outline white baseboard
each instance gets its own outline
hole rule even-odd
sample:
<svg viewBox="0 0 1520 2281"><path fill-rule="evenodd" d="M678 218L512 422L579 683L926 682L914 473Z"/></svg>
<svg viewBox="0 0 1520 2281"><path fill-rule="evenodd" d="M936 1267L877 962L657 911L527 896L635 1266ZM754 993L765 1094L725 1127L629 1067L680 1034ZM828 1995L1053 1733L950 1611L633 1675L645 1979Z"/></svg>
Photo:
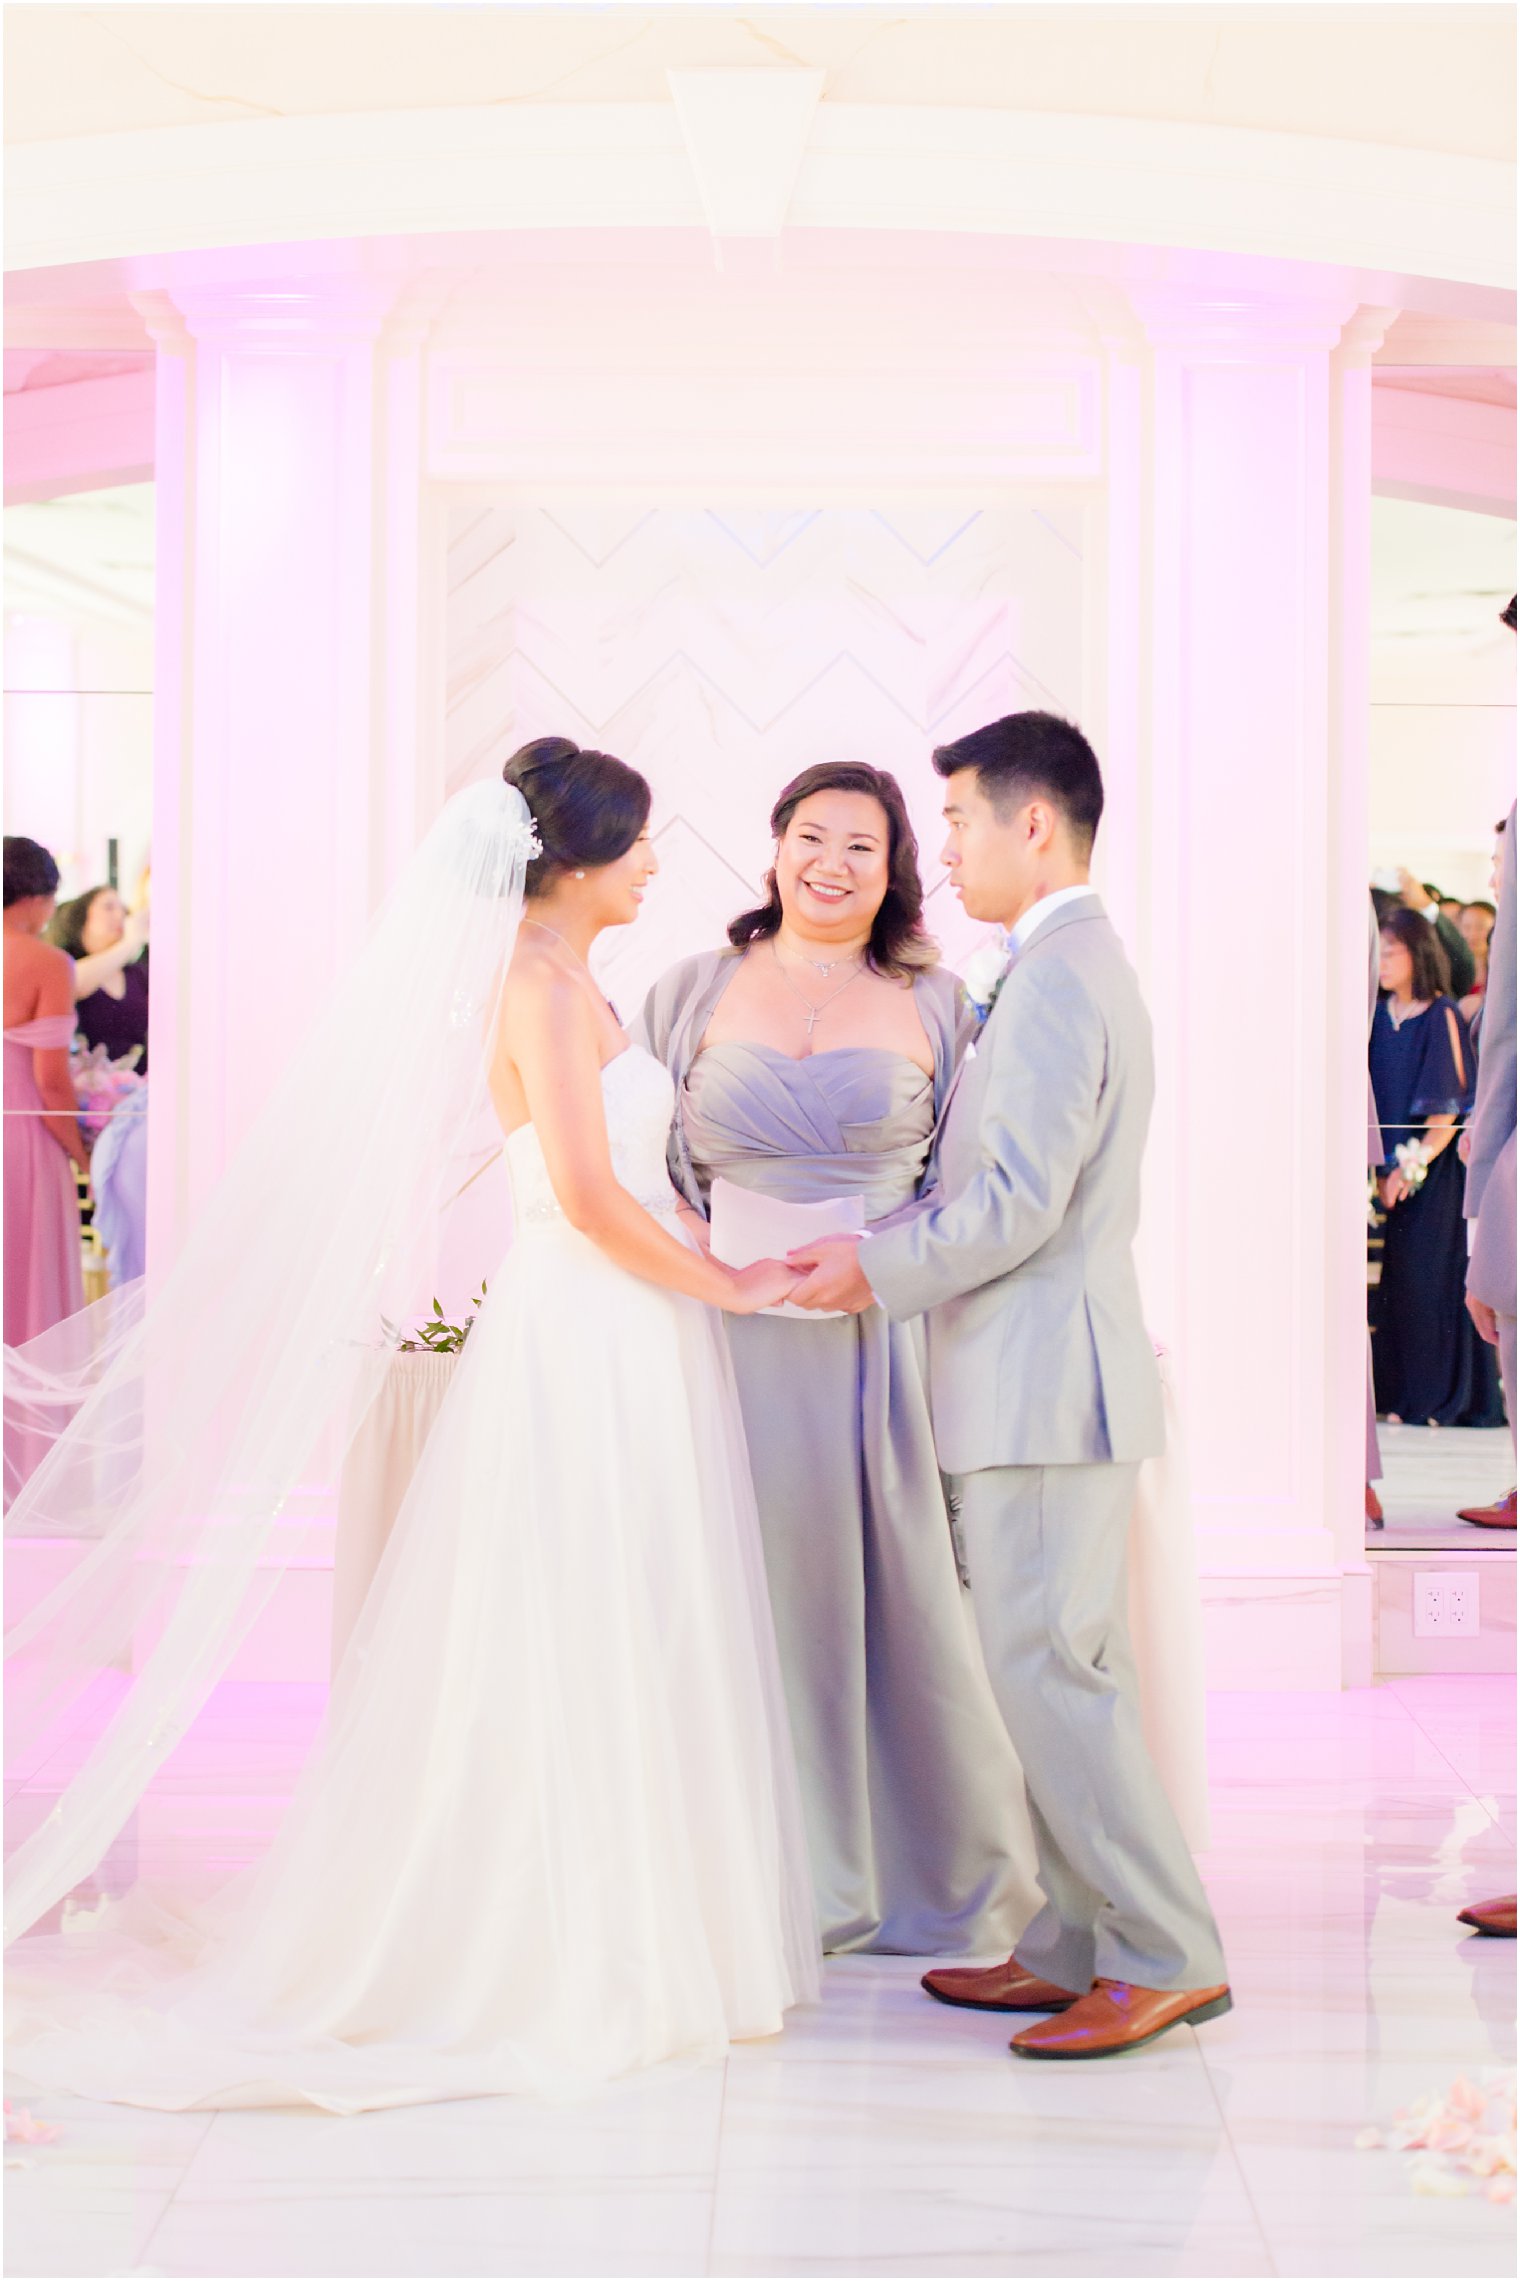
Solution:
<svg viewBox="0 0 1520 2281"><path fill-rule="evenodd" d="M1377 1550L1368 1556L1375 1587L1376 1669L1379 1677L1431 1673L1510 1673L1516 1670L1516 1562L1514 1548L1492 1549L1481 1541L1471 1549ZM1414 1580L1423 1572L1471 1574L1479 1579L1479 1621L1476 1633L1457 1636L1416 1636L1413 1629Z"/></svg>
<svg viewBox="0 0 1520 2281"><path fill-rule="evenodd" d="M1489 1554L1478 1563L1484 1578L1479 1633L1470 1640L1414 1641L1409 1617L1414 1560L1375 1561L1370 1572L1317 1571L1306 1574L1206 1572L1201 1576L1207 1686L1214 1691L1324 1691L1369 1684L1373 1675L1432 1670L1506 1671L1515 1669L1515 1561ZM237 1680L325 1681L329 1674L332 1572L324 1562L289 1567L234 1659L227 1677ZM6 1595L12 1621L60 1578L77 1555L73 1546L20 1541L6 1548ZM1420 1566L1453 1567L1456 1555L1426 1555Z"/></svg>
<svg viewBox="0 0 1520 2281"><path fill-rule="evenodd" d="M1346 1676L1343 1622L1347 1582L1338 1571L1322 1570L1304 1574L1205 1572L1199 1576L1204 1622L1206 1684L1211 1691L1338 1691L1345 1684L1366 1683Z"/></svg>

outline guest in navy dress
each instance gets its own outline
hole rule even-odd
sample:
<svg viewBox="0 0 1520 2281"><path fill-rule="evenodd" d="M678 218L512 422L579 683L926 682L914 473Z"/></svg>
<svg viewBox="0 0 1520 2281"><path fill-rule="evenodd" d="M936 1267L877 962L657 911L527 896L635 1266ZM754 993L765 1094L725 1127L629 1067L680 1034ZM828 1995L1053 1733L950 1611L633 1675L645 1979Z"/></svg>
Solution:
<svg viewBox="0 0 1520 2281"><path fill-rule="evenodd" d="M1369 1065L1381 1123L1384 1154L1377 1185L1386 1220L1382 1272L1372 1308L1374 1377L1378 1412L1394 1420L1445 1425L1489 1423L1490 1391L1468 1330L1465 1300L1466 1247L1463 1214L1465 1175L1454 1143L1473 1098L1474 1076L1470 1040L1449 990L1444 949L1426 918L1410 910L1389 911L1380 929L1380 1001L1372 1028ZM1397 1161L1399 1146L1419 1144L1427 1159L1423 1180Z"/></svg>
<svg viewBox="0 0 1520 2281"><path fill-rule="evenodd" d="M76 961L76 1027L88 1046L104 1045L111 1060L119 1060L135 1048L141 1049L134 1067L139 1075L147 1075L149 988L145 912L129 913L115 887L100 884L59 907L50 930L51 939Z"/></svg>

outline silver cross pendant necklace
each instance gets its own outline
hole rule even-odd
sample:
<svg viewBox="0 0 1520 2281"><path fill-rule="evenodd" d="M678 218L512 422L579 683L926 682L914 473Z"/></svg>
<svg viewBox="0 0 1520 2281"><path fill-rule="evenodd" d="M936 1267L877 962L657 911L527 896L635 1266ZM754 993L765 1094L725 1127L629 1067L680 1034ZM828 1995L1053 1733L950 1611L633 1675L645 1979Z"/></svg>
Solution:
<svg viewBox="0 0 1520 2281"><path fill-rule="evenodd" d="M863 961L855 967L854 971L823 1000L816 1002L809 999L786 972L776 940L773 936L771 944L777 969L786 986L807 1011L806 1032L810 1043L817 1020L826 1009L858 980L865 969ZM819 967L819 962L807 960L808 964L817 966L825 973L842 964L843 960L835 960Z"/></svg>

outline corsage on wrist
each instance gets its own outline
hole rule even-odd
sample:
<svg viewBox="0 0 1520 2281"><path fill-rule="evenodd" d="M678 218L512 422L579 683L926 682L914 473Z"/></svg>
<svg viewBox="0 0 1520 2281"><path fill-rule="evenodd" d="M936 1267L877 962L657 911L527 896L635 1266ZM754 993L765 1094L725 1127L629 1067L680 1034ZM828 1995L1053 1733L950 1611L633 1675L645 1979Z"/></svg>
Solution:
<svg viewBox="0 0 1520 2281"><path fill-rule="evenodd" d="M1408 1193L1412 1196L1425 1181L1433 1155L1427 1144L1419 1141L1410 1141L1396 1145L1395 1161Z"/></svg>

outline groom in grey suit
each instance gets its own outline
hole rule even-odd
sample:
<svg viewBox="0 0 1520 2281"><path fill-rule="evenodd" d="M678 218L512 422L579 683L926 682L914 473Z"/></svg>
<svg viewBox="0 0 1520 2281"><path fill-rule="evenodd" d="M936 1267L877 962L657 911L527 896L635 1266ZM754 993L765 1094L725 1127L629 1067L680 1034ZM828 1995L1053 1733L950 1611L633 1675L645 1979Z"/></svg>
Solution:
<svg viewBox="0 0 1520 2281"><path fill-rule="evenodd" d="M1230 2009L1219 1936L1187 1847L1143 1742L1126 1618L1126 1541L1140 1462L1164 1446L1160 1385L1132 1257L1153 1081L1150 1025L1135 977L1087 873L1104 796L1097 760L1082 733L1054 715L1014 714L934 752L934 767L946 783L947 866L968 914L1010 931L1012 961L944 1110L929 1192L915 1215L863 1239L836 1239L792 1256L808 1273L795 1302L927 1317L932 1412L940 1461L957 1502L972 1601L994 1690L1025 1772L1045 1903L1005 1965L931 1970L923 1985L946 2003L1048 2014L1012 2040L1018 2054L1051 2060L1107 2057Z"/></svg>

